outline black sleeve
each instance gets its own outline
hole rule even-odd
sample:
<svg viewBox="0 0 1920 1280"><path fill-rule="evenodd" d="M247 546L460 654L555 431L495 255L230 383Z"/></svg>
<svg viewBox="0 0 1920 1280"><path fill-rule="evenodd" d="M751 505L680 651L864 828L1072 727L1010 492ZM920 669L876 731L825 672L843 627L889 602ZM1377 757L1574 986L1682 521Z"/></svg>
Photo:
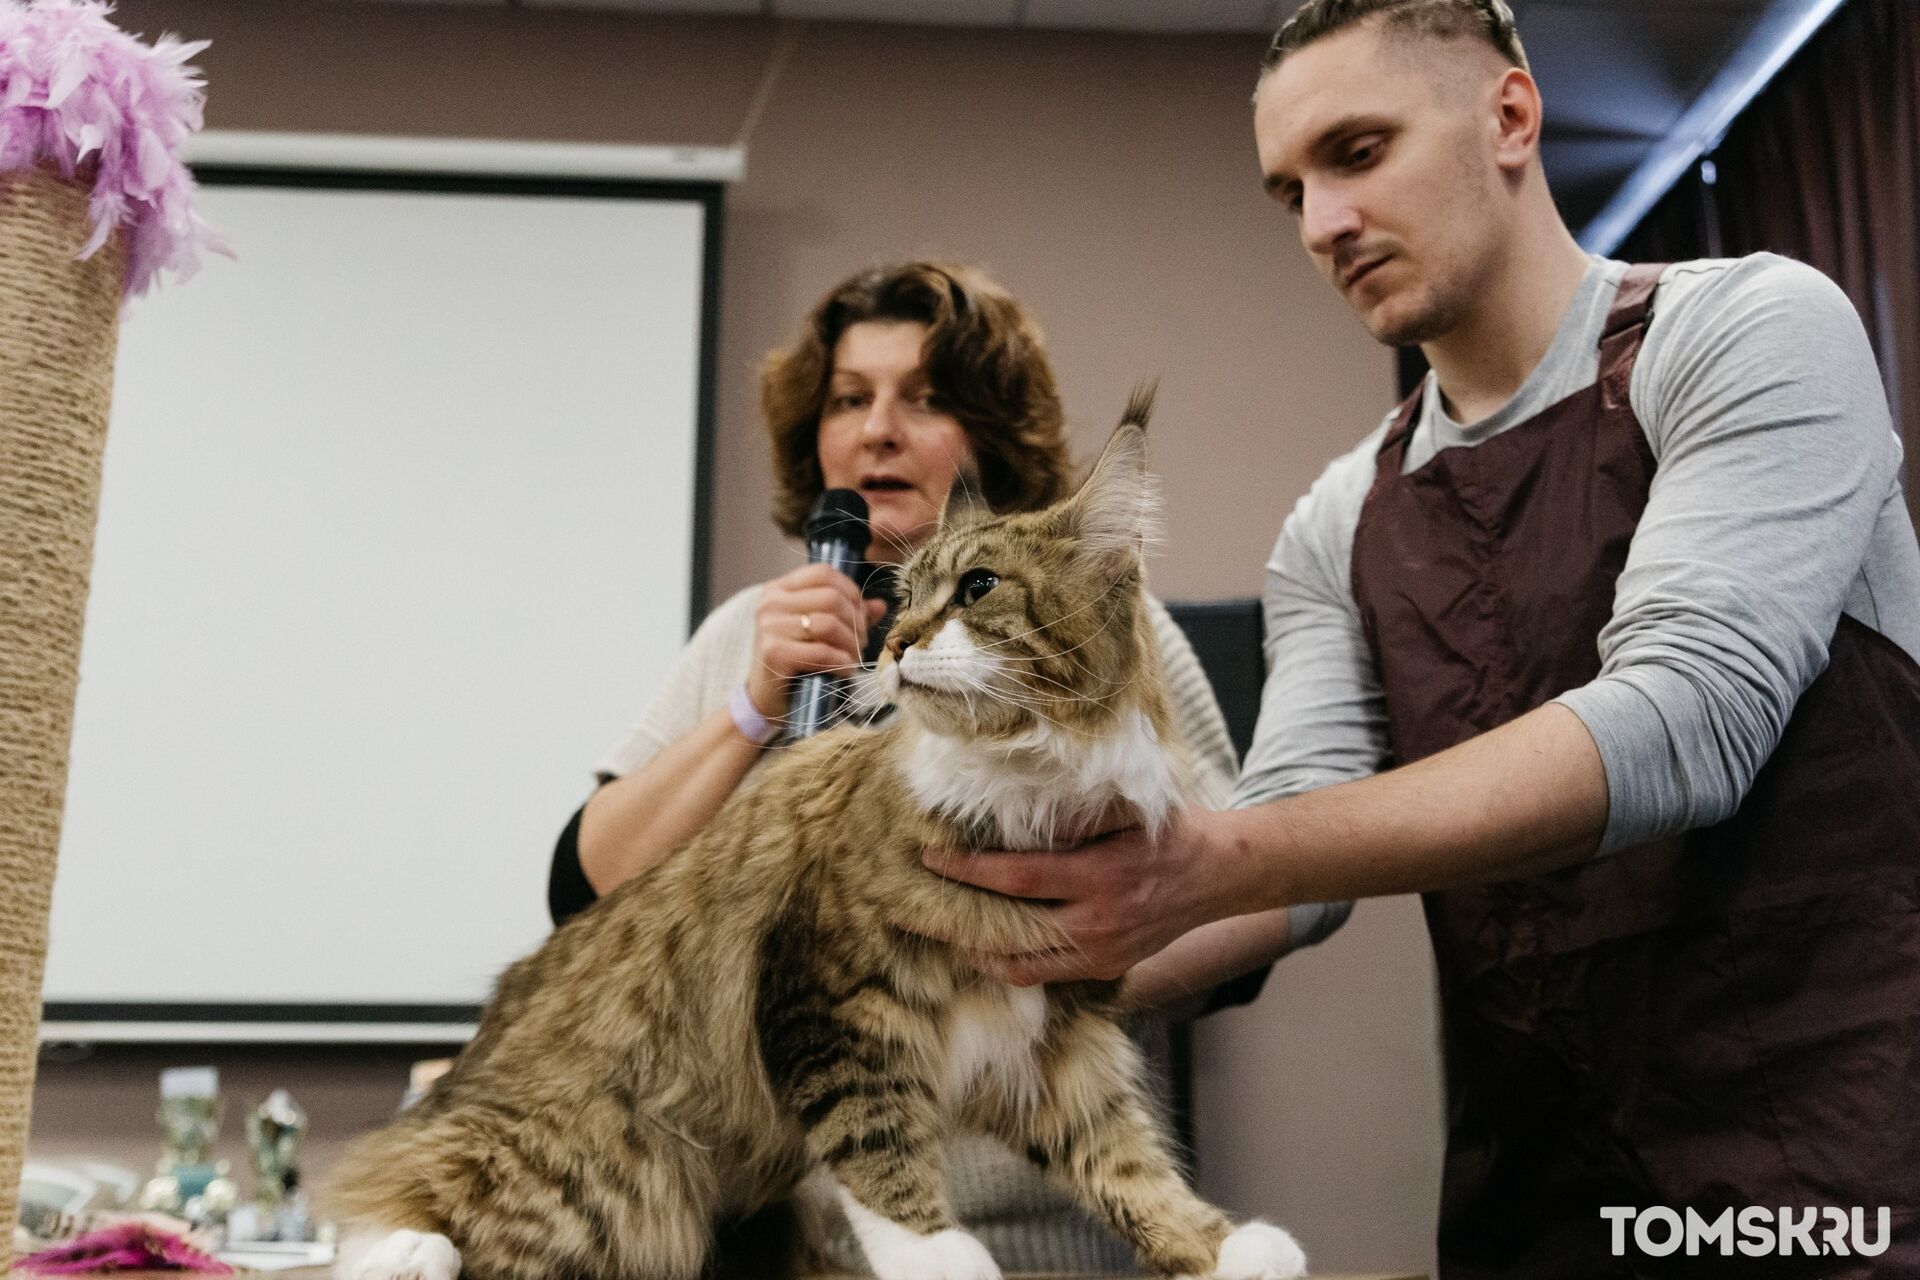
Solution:
<svg viewBox="0 0 1920 1280"><path fill-rule="evenodd" d="M549 911L555 925L559 926L597 900L598 895L586 878L580 862L578 838L584 804L567 822L557 841L551 865L548 888Z"/></svg>

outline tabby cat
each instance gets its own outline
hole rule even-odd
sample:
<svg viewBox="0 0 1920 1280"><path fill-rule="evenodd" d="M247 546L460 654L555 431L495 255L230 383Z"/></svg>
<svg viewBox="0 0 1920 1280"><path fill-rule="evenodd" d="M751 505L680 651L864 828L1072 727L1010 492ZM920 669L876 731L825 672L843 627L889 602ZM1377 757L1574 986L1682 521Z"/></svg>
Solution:
<svg viewBox="0 0 1920 1280"><path fill-rule="evenodd" d="M922 867L922 849L1028 847L1094 827L1119 805L1153 826L1181 800L1183 767L1143 597L1139 551L1152 506L1143 442L1150 397L1137 395L1090 476L1075 496L1042 512L996 516L957 484L937 534L903 567L901 607L875 675L875 694L900 710L880 729L839 728L768 760L696 838L574 919L502 977L476 1037L423 1101L352 1148L335 1169L324 1204L342 1225L341 1280L544 1280L565 1275L690 1280L707 1264L718 1223L789 1196L810 1215L843 1212L880 1280L996 1280L995 1262L953 1219L941 1181L943 1139L958 1126L995 1135L1056 1178L1159 1273L1269 1280L1302 1275L1305 1259L1287 1232L1259 1221L1236 1228L1184 1185L1141 1085L1138 1055L1114 1019L1115 984L1091 981L1020 990L978 975L960 944L998 952L1053 948L1060 937L1035 907L938 878Z"/></svg>

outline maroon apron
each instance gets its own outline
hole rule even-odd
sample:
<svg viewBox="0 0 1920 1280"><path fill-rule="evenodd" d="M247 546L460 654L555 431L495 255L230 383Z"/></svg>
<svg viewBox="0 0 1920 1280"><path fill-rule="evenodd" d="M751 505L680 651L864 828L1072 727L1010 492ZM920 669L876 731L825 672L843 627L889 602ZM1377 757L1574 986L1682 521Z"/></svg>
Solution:
<svg viewBox="0 0 1920 1280"><path fill-rule="evenodd" d="M1448 1133L1438 1244L1443 1279L1666 1275L1920 1277L1920 666L1887 638L1843 616L1825 670L1800 697L1782 739L1735 815L1724 823L1540 877L1424 895L1443 1005ZM1599 674L1598 642L1656 466L1627 394L1660 268L1640 265L1627 272L1603 331L1598 381L1478 446L1444 449L1410 475L1401 473L1421 394L1406 401L1384 439L1353 544L1352 585L1384 689L1394 763L1414 762L1507 722ZM1724 1208L1829 1206L1872 1210L1891 1208L1893 1246L1876 1258L1642 1255L1628 1230L1625 1256L1614 1258L1600 1206L1693 1208L1710 1221Z"/></svg>

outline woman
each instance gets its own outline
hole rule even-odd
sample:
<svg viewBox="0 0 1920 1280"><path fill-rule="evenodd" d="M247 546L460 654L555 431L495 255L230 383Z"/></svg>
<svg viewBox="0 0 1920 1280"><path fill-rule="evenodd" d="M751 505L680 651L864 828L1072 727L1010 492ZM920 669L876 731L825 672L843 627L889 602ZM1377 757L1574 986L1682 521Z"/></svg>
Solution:
<svg viewBox="0 0 1920 1280"><path fill-rule="evenodd" d="M793 536L823 488L853 488L868 502L872 537L869 559L882 568L900 563L933 532L954 477L964 469L976 475L989 502L999 510L1037 510L1067 495L1069 480L1061 407L1039 332L1014 299L977 269L921 262L866 271L840 284L813 309L793 345L770 354L762 369L762 406L775 453L777 524ZM556 924L654 863L701 829L758 762L778 732L796 676L856 669L882 637L886 604L834 569L810 564L732 596L705 619L636 728L601 761L600 786L560 838L548 895ZM1025 1163L985 1142L956 1147L949 1180L955 1210L1009 1271L1125 1269L1132 1261L1126 1248L1048 1188ZM1154 601L1151 614L1180 723L1197 756L1201 804L1224 805L1234 777L1234 752L1210 687L1180 629ZM888 573L870 574L869 592L884 597Z"/></svg>

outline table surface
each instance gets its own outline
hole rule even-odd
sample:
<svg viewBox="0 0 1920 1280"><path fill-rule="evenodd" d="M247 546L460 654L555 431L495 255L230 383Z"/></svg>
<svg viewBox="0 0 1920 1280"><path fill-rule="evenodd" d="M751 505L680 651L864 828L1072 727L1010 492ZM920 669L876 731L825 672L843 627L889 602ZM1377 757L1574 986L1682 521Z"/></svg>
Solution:
<svg viewBox="0 0 1920 1280"><path fill-rule="evenodd" d="M1310 1280L1427 1280L1424 1276L1402 1272L1388 1273L1348 1274L1316 1274ZM321 1267L303 1267L268 1273L248 1273L274 1276L290 1280L326 1280L331 1274L330 1268ZM113 1274L123 1280L180 1280L193 1274L179 1271L122 1271ZM1014 1273L1008 1280L1075 1280L1074 1277L1062 1275L1044 1276L1027 1273ZM28 1273L10 1273L23 1279ZM822 1276L815 1280L835 1280L835 1278ZM1100 1280L1114 1280L1111 1276Z"/></svg>

